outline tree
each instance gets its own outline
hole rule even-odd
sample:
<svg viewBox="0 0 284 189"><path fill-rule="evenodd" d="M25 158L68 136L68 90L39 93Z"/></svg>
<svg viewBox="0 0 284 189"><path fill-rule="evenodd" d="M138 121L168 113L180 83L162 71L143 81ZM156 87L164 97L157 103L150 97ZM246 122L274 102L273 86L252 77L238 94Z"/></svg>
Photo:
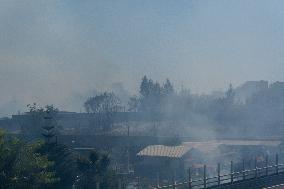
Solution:
<svg viewBox="0 0 284 189"><path fill-rule="evenodd" d="M128 105L129 105L129 110L134 111L139 111L145 113L150 113L150 115L154 115L156 118L158 114L165 112L164 110L170 108L172 111L173 103L174 99L175 101L176 94L173 85L169 79L166 79L166 81L162 86L157 82L153 82L153 80L152 79L148 79L147 76L144 76L141 81L140 85L139 96L137 97L135 96L130 98Z"/></svg>
<svg viewBox="0 0 284 189"><path fill-rule="evenodd" d="M90 188L99 189L107 189L116 188L116 178L111 170L109 170L110 160L109 156L108 155L103 153L98 153L97 151L93 151L90 153L88 158L82 157L78 158L78 168L81 174L78 177L78 178L75 183L75 188L78 189L86 189Z"/></svg>
<svg viewBox="0 0 284 189"><path fill-rule="evenodd" d="M142 79L140 86L140 91L139 103L135 103L139 105L138 110L142 112L149 113L158 113L160 109L160 105L161 99L162 90L160 85L157 81L155 84L152 80L147 78L147 76L144 76Z"/></svg>
<svg viewBox="0 0 284 189"><path fill-rule="evenodd" d="M145 98L149 96L151 88L152 81L148 79L146 75L142 78L142 80L140 86L140 92L141 96Z"/></svg>
<svg viewBox="0 0 284 189"><path fill-rule="evenodd" d="M114 114L122 110L121 102L119 98L113 93L109 92L105 92L103 93L94 97L90 97L84 104L84 106L87 112L90 113L98 114L98 115L95 119L95 124L99 126L100 126L103 131L108 131L111 129L113 122Z"/></svg>
<svg viewBox="0 0 284 189"><path fill-rule="evenodd" d="M166 78L166 82L163 84L162 91L163 96L170 96L174 95L175 92L174 87L168 78L167 80Z"/></svg>
<svg viewBox="0 0 284 189"><path fill-rule="evenodd" d="M215 119L220 123L224 125L233 124L240 120L241 113L239 105L235 103L235 92L233 88L232 84L230 84L228 89L226 92L224 97L215 100L215 101L213 105L216 111Z"/></svg>
<svg viewBox="0 0 284 189"><path fill-rule="evenodd" d="M27 123L23 126L22 127L22 133L24 134L28 134L41 135L43 127L46 125L46 122L44 118L47 115L45 114L49 114L52 118L56 118L57 114L58 114L59 110L52 105L46 105L45 107L41 107L39 106L35 103L31 104L28 104L27 106L29 110L28 109L27 118ZM54 125L56 131L54 132L58 132L59 127L58 125Z"/></svg>
<svg viewBox="0 0 284 189"><path fill-rule="evenodd" d="M229 105L233 105L234 103L235 98L235 94L232 84L230 84L228 90L226 91L226 95L224 99L225 100L225 104L226 103Z"/></svg>
<svg viewBox="0 0 284 189"><path fill-rule="evenodd" d="M110 92L105 92L103 93L94 97L89 97L87 101L84 104L84 106L87 112L90 113L102 113L117 112L121 110L121 104L120 100L114 93Z"/></svg>
<svg viewBox="0 0 284 189"><path fill-rule="evenodd" d="M77 164L77 154L71 150L71 149L66 146L62 144L49 143L45 143L38 149L38 153L47 157L49 161L53 161L53 166L50 168L55 172L55 176L60 180L58 182L53 184L52 187L54 189L67 189L72 188L73 185L75 180L78 173Z"/></svg>
<svg viewBox="0 0 284 189"><path fill-rule="evenodd" d="M9 139L5 138L4 132L0 131L0 184L1 182L0 189L37 189L46 188L57 182L58 180L55 176L54 172L50 171L50 167L52 166L52 162L48 160L46 156L43 156L36 152L37 150L42 144L41 142L35 142L30 144L26 144L17 139Z"/></svg>
<svg viewBox="0 0 284 189"><path fill-rule="evenodd" d="M160 109L161 113L168 115L172 115L180 110L179 101L182 98L177 98L179 97L175 91L173 85L169 79L166 79L166 81L163 85L161 89L160 105L161 107Z"/></svg>

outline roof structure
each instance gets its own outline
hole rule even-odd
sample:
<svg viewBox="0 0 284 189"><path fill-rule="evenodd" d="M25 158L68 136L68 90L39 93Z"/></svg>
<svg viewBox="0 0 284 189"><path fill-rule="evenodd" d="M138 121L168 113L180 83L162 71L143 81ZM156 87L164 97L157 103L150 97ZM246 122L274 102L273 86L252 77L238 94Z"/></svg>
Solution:
<svg viewBox="0 0 284 189"><path fill-rule="evenodd" d="M152 145L148 146L142 150L136 155L141 156L162 157L176 158L180 158L185 155L189 151L194 149L206 154L209 154L217 150L221 145L236 146L270 146L275 147L277 146L282 142L278 140L211 140L213 141L201 142L185 142L180 146L172 146L156 145Z"/></svg>
<svg viewBox="0 0 284 189"><path fill-rule="evenodd" d="M151 145L149 146L148 146L142 150L136 155L140 156L144 156L159 157L179 158L180 158L186 154L187 152L191 150L192 149L186 146L174 146L156 145Z"/></svg>
<svg viewBox="0 0 284 189"><path fill-rule="evenodd" d="M279 140L210 140L212 141L208 141L204 142L205 141L197 142L183 142L183 145L188 147L196 149L204 153L209 153L213 152L218 149L221 145L234 146L265 146L276 147L281 144L281 141Z"/></svg>
<svg viewBox="0 0 284 189"><path fill-rule="evenodd" d="M212 153L217 150L220 145L219 143L209 142L184 142L183 145L189 147L187 148L191 148L199 151L206 154L211 153Z"/></svg>

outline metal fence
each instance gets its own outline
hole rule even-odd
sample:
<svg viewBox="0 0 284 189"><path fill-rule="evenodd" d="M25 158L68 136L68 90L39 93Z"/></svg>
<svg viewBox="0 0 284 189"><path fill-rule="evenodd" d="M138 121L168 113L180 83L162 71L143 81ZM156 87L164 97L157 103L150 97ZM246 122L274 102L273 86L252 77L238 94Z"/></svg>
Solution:
<svg viewBox="0 0 284 189"><path fill-rule="evenodd" d="M207 172L206 174L207 169L205 164L203 170L203 178L198 179L194 180L192 179L191 170L189 167L188 172L188 180L183 182L176 182L174 178L173 179L172 184L164 186L160 186L158 182L157 185L154 189L204 189L209 188L215 186L220 186L226 184L233 184L237 182L240 182L245 181L250 179L254 179L266 177L273 175L277 175L280 173L284 173L284 166L283 164L279 164L279 161L278 154L276 154L275 161L273 165L269 165L268 156L266 158L265 162L265 166L259 167L257 167L257 159L255 159L255 165L253 169L248 169L248 171L245 167L245 162L243 159L243 164L242 171L235 172L234 169L234 164L232 160L231 163L230 173L226 174L221 174L220 164L218 164L217 169L217 175L212 177L207 177Z"/></svg>

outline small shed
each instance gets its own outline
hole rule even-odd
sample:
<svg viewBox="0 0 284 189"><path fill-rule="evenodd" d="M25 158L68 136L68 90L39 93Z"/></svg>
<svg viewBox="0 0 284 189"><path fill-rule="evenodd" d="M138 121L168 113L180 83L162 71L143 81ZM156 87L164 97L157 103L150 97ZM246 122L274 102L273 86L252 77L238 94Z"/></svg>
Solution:
<svg viewBox="0 0 284 189"><path fill-rule="evenodd" d="M175 174L176 177L183 176L183 173L186 171L184 165L184 160L188 158L191 148L187 146L175 146L155 145L150 145L140 151L137 155L141 160L140 163L139 170L136 171L143 172L149 175L149 173L158 173L162 176L170 176L170 174Z"/></svg>

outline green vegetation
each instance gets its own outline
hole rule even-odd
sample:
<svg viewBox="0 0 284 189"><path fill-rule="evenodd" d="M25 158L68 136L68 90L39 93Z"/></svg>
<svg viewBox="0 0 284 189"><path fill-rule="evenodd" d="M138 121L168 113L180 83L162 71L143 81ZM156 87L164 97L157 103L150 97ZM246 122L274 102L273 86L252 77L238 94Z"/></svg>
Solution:
<svg viewBox="0 0 284 189"><path fill-rule="evenodd" d="M39 142L35 142L31 144L26 144L17 139L13 138L7 138L2 130L0 133L0 184L1 182L0 189L26 189L47 188L58 181L58 178L56 178L55 173L51 168L54 163L46 157L36 152L43 144Z"/></svg>
<svg viewBox="0 0 284 189"><path fill-rule="evenodd" d="M104 188L106 189L117 188L117 184L116 186L117 181L114 172L108 169L110 163L110 159L108 155L106 154L99 154L98 152L94 151L92 152L91 152L88 158L82 157L81 156L78 160L78 168L80 172L80 174L77 179L75 184L75 188L81 189L96 188Z"/></svg>
<svg viewBox="0 0 284 189"><path fill-rule="evenodd" d="M83 189L92 188L97 189L99 184L101 189L115 188L117 182L115 174L109 169L110 159L107 154L102 154L96 151L90 153L89 157L80 156L71 150L66 146L54 143L51 144L38 141L30 143L25 143L17 138L9 138L1 129L0 134L0 189L61 189L68 188Z"/></svg>
<svg viewBox="0 0 284 189"><path fill-rule="evenodd" d="M74 181L75 180L78 173L77 164L77 157L79 156L66 146L61 144L52 144L44 143L38 150L38 152L42 155L46 156L49 160L53 162L52 169L55 173L55 177L59 178L58 182L54 183L52 187L54 189L62 189L66 188L67 189L72 188Z"/></svg>

